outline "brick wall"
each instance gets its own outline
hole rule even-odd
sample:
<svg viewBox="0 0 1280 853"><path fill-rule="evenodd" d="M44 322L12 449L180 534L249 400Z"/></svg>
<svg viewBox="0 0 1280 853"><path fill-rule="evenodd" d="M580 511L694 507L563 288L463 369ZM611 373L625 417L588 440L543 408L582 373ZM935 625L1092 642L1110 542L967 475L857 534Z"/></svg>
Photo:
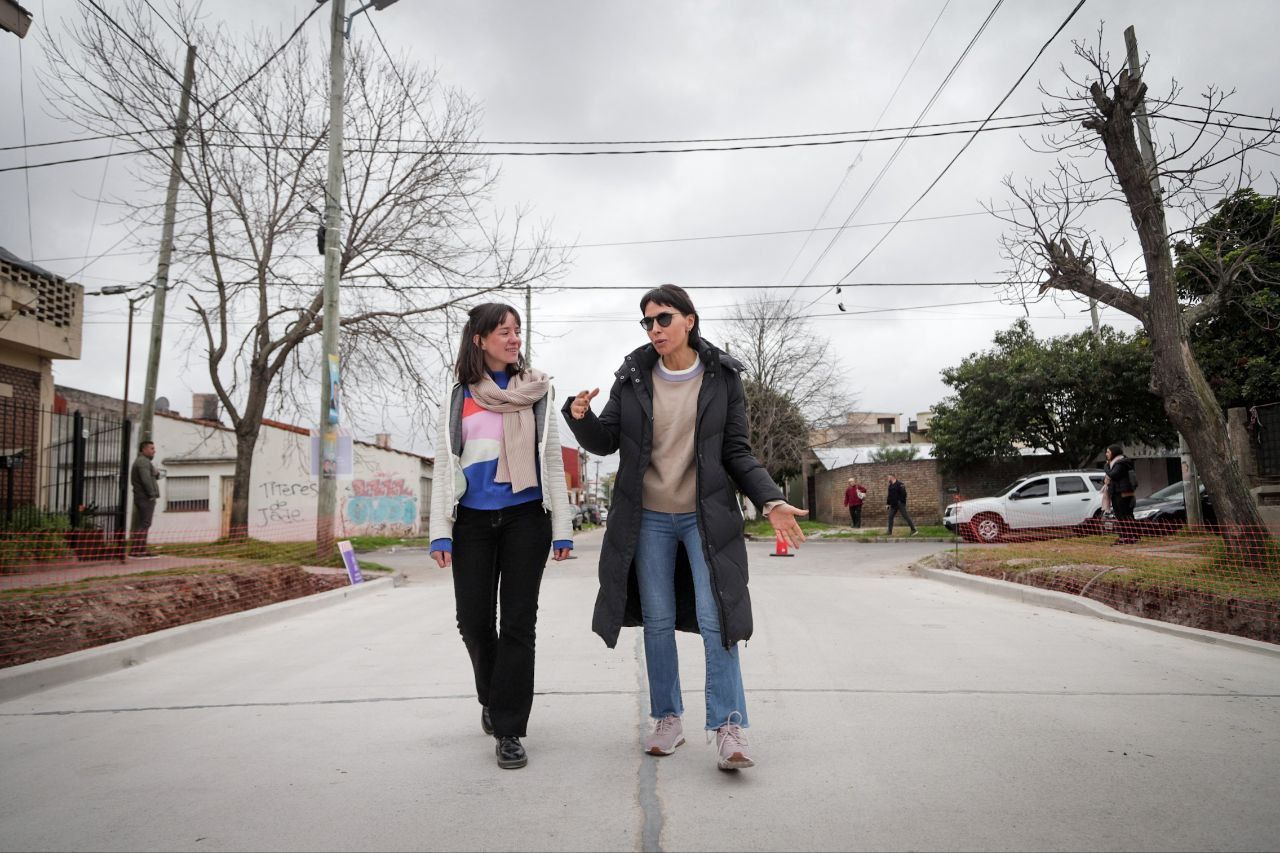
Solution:
<svg viewBox="0 0 1280 853"><path fill-rule="evenodd" d="M848 523L849 515L842 503L848 479L853 477L868 489L862 516L864 526L884 526L887 521L887 476L892 473L905 484L908 492L908 511L917 524L940 524L946 505L957 500L993 495L1023 475L1039 471L1056 470L1062 468L1047 456L1028 456L1005 461L994 461L957 475L943 475L936 459L919 459L908 462L860 463L816 474L816 519L830 523Z"/></svg>
<svg viewBox="0 0 1280 853"><path fill-rule="evenodd" d="M852 477L867 488L862 517L863 526L884 526L887 521L887 476L891 473L905 484L908 495L908 512L917 525L940 524L945 498L936 460L924 459L905 462L862 463L816 473L816 519L830 523L849 523L849 514L842 504L848 478Z"/></svg>
<svg viewBox="0 0 1280 853"><path fill-rule="evenodd" d="M25 450L22 467L13 469L14 506L35 503L36 478L39 467L39 435L41 388L41 376L39 372L0 363L0 399L0 451ZM7 496L8 471L0 471L0 510Z"/></svg>

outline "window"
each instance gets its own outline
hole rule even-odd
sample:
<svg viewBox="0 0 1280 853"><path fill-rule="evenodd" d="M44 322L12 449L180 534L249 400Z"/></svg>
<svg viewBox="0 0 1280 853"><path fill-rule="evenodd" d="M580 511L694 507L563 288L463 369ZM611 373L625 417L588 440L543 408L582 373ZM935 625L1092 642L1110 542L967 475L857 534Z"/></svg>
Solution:
<svg viewBox="0 0 1280 853"><path fill-rule="evenodd" d="M1089 478L1093 485L1096 491L1102 491L1104 483L1105 475L1101 474L1091 474Z"/></svg>
<svg viewBox="0 0 1280 853"><path fill-rule="evenodd" d="M1084 494L1089 492L1089 488L1084 481L1083 477L1077 476L1066 476L1056 478L1057 495L1080 494Z"/></svg>
<svg viewBox="0 0 1280 853"><path fill-rule="evenodd" d="M166 500L165 512L207 512L209 508L209 499L210 481L208 476L191 476L189 477L169 477L164 480Z"/></svg>
<svg viewBox="0 0 1280 853"><path fill-rule="evenodd" d="M1032 481L1016 491L1011 497L1020 500L1045 497L1049 496L1049 482L1047 478Z"/></svg>

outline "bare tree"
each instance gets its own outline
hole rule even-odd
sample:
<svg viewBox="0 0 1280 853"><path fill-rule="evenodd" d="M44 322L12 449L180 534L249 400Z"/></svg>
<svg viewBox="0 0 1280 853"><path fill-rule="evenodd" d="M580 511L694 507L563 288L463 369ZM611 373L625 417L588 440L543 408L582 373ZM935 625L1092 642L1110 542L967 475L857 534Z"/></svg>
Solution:
<svg viewBox="0 0 1280 853"><path fill-rule="evenodd" d="M1098 45L1076 44L1075 52L1088 68L1087 79L1075 79L1063 68L1071 87L1060 98L1056 117L1070 130L1047 138L1048 150L1063 155L1048 182L1017 187L1009 178L1005 182L1022 208L1012 215L998 215L1013 226L1001 245L1011 263L1011 296L1022 303L1064 294L1096 300L1140 320L1150 339L1153 357L1150 389L1162 399L1167 416L1184 437L1214 499L1218 520L1262 531L1262 520L1229 445L1225 417L1188 345L1188 331L1227 301L1241 298L1258 277L1259 246L1239 246L1198 270L1205 286L1200 297L1179 294L1171 252L1172 244L1209 219L1215 202L1254 181L1247 155L1276 142L1277 121L1249 119L1221 110L1226 94L1210 88L1200 107L1181 106L1176 82L1168 99L1148 103L1140 67L1112 71L1099 34ZM1141 251L1138 259L1124 262L1124 239L1106 238L1089 225L1087 213L1108 202L1125 206ZM1146 165L1139 144L1140 115L1143 109L1180 130L1166 137L1157 152L1155 176ZM1085 169L1100 161L1106 166L1102 174L1086 174ZM1165 210L1176 218L1179 228L1169 233Z"/></svg>
<svg viewBox="0 0 1280 853"><path fill-rule="evenodd" d="M779 482L800 472L802 454L809 446L809 431L838 421L852 406L844 369L828 341L818 336L793 300L773 301L766 295L757 295L735 305L729 314L727 348L745 367L744 380L752 432L752 445L762 463Z"/></svg>
<svg viewBox="0 0 1280 853"><path fill-rule="evenodd" d="M317 243L327 159L327 57L301 33L277 54L280 36L245 35L203 25L198 11L176 3L171 14L200 55L182 179L174 256L189 308L188 353L202 363L238 437L232 524L237 531L247 526L250 472L262 418L276 413L306 417L317 406L323 275ZM475 147L479 111L475 104L413 65L356 45L348 55L341 269L341 352L344 418L388 398L411 407L425 424L440 366L451 363L446 314L483 294L517 291L560 275L565 259L549 250L544 234L525 235L524 217L479 216L498 175ZM129 2L121 11L123 30L99 14L87 14L67 35L68 43L50 42L51 87L65 116L91 132L115 134L148 155L135 171L144 188L159 190L169 169L168 147L179 95L147 3ZM150 192L145 199L125 202L133 216L153 220L161 193Z"/></svg>

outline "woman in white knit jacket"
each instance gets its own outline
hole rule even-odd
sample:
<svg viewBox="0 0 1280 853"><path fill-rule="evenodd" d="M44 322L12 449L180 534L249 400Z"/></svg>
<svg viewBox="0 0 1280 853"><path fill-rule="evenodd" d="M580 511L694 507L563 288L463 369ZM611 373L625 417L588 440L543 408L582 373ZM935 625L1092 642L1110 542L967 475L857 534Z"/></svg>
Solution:
<svg viewBox="0 0 1280 853"><path fill-rule="evenodd" d="M536 616L541 578L551 549L555 560L567 559L573 546L570 513L549 377L525 366L521 355L520 318L515 309L502 303L485 303L472 308L462 334L453 382L444 391L438 428L430 522L431 556L441 568L452 567L458 626L473 665L483 731L495 737L498 766L512 770L527 765L527 755L520 739L525 736L533 699Z"/></svg>

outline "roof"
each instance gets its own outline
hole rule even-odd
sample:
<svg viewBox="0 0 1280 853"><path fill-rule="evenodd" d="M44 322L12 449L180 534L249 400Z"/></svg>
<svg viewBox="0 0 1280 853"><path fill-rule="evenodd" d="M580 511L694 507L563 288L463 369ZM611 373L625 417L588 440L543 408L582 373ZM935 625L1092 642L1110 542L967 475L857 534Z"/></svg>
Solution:
<svg viewBox="0 0 1280 853"><path fill-rule="evenodd" d="M11 265L18 267L36 275L56 281L65 281L65 279L28 261L22 259L13 254L0 245L0 260Z"/></svg>
<svg viewBox="0 0 1280 853"><path fill-rule="evenodd" d="M155 416L196 424L209 428L232 432L233 429L218 422L187 417L176 414L156 411ZM422 460L434 465L434 458L408 451L391 448L380 447L374 443L353 438L353 443ZM263 418L261 424L265 426L301 435L309 436L313 433L307 428Z"/></svg>

